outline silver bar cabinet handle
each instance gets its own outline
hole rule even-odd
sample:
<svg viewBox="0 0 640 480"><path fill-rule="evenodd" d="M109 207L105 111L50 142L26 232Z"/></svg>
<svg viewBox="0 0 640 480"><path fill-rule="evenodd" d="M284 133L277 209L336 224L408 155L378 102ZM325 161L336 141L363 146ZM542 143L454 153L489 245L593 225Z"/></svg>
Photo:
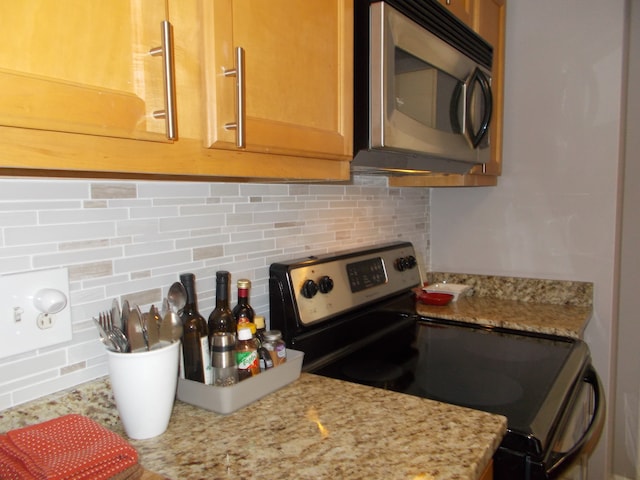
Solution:
<svg viewBox="0 0 640 480"><path fill-rule="evenodd" d="M224 128L228 130L236 129L236 148L245 148L245 124L244 120L245 114L245 98L244 57L244 49L241 47L236 47L236 64L235 68L224 70L224 76L235 76L236 80L235 84L236 88L236 99L235 106L236 122L225 123Z"/></svg>
<svg viewBox="0 0 640 480"><path fill-rule="evenodd" d="M153 111L153 118L164 118L166 126L166 135L169 140L174 140L178 138L177 127L177 114L175 89L173 35L173 28L170 22L164 20L161 24L161 32L162 46L151 49L149 53L153 56L162 56L163 64L163 75L165 95L165 110Z"/></svg>

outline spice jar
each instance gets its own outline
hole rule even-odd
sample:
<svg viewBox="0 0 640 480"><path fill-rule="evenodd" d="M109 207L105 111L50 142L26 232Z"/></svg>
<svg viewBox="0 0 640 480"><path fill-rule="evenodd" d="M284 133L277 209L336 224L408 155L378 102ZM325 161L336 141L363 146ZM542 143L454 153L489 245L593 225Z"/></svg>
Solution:
<svg viewBox="0 0 640 480"><path fill-rule="evenodd" d="M211 362L213 373L213 386L228 386L238 383L238 372L236 363L235 348L235 335L224 332L216 332L212 335L211 354Z"/></svg>
<svg viewBox="0 0 640 480"><path fill-rule="evenodd" d="M264 338L262 346L268 351L271 357L274 367L278 366L286 361L286 345L279 330L271 330L264 332L263 337Z"/></svg>
<svg viewBox="0 0 640 480"><path fill-rule="evenodd" d="M265 317L263 316L256 315L254 318L254 324L256 328L255 336L261 346L263 339L263 335L266 330L265 325Z"/></svg>

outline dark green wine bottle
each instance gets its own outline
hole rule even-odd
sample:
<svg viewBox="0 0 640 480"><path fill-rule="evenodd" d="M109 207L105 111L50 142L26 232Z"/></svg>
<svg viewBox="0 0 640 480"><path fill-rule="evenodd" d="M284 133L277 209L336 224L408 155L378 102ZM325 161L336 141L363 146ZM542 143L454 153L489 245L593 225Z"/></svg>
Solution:
<svg viewBox="0 0 640 480"><path fill-rule="evenodd" d="M210 345L214 333L230 333L236 336L236 323L233 314L229 305L229 282L230 274L226 271L218 271L216 274L216 305L214 309L208 317L209 343Z"/></svg>
<svg viewBox="0 0 640 480"><path fill-rule="evenodd" d="M180 274L180 280L185 288L187 295L186 304L180 313L180 317L183 325L182 347L183 353L183 369L185 378L207 384L211 383L211 376L210 353L207 324L204 318L198 311L195 284L195 277L193 273Z"/></svg>

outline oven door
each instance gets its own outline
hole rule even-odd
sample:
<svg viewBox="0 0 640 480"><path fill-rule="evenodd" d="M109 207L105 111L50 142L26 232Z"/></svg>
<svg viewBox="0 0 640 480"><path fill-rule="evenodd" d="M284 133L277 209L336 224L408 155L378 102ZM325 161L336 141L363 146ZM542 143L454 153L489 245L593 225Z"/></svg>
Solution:
<svg viewBox="0 0 640 480"><path fill-rule="evenodd" d="M587 461L599 437L604 424L605 399L603 388L594 369L591 368L585 375L583 384L561 430L563 434L559 437L554 447L551 457L550 466L547 470L550 478L557 477L562 480L587 480Z"/></svg>
<svg viewBox="0 0 640 480"><path fill-rule="evenodd" d="M510 480L516 478L526 478L530 480L587 480L587 461L600 436L605 421L605 400L603 387L595 370L591 365L587 365L584 372L563 409L551 446L541 457L510 449L502 445L494 455L494 480Z"/></svg>
<svg viewBox="0 0 640 480"><path fill-rule="evenodd" d="M384 2L371 4L370 87L370 148L420 152L439 157L473 163L487 163L490 155L489 127L492 113L491 74L488 70Z"/></svg>

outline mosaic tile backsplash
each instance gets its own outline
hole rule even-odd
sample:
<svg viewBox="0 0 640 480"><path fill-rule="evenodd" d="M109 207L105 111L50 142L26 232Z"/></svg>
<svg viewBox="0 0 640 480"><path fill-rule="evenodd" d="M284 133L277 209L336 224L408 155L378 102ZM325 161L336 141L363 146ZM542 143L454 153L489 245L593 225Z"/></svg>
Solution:
<svg viewBox="0 0 640 480"><path fill-rule="evenodd" d="M424 272L429 262L429 189L388 188L385 177L354 177L352 184L256 184L40 179L0 179L0 274L66 266L69 271L73 338L71 342L11 357L0 359L0 410L107 375L106 356L90 317L109 307L114 297L144 306L158 303L181 272L195 273L200 312L207 318L215 303L215 270L231 271L233 284L239 277L252 280L251 302L257 312L268 317L268 266L276 261L396 240L412 241ZM237 297L234 285L232 302Z"/></svg>

